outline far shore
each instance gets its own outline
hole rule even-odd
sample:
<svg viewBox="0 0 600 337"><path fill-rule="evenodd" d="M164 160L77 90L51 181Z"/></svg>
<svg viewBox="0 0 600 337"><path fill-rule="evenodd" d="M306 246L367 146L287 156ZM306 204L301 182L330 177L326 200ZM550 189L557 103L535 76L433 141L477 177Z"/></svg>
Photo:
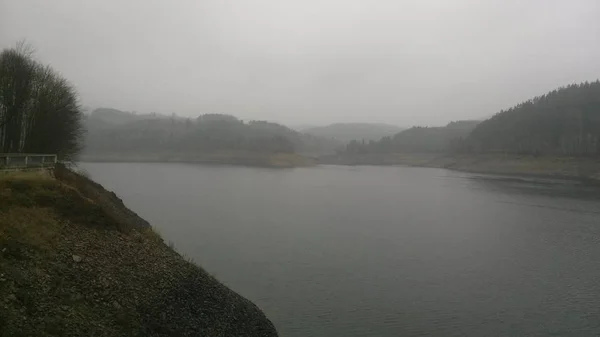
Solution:
<svg viewBox="0 0 600 337"><path fill-rule="evenodd" d="M85 154L80 156L79 161L84 162L148 162L181 163L217 164L247 166L256 167L283 168L306 167L316 165L316 159L311 157L296 154L282 153L269 154L265 153L233 152L225 152L221 153L189 154L122 154L108 153L110 154Z"/></svg>
<svg viewBox="0 0 600 337"><path fill-rule="evenodd" d="M502 154L454 155L434 153L409 153L349 155L341 156L337 155L325 156L317 158L295 154L230 153L213 153L197 155L169 154L143 154L127 155L119 154L83 155L79 158L81 162L136 162L189 163L274 168L308 167L322 164L356 166L360 165L429 167L434 168L441 168L465 172L488 174L538 177L557 179L583 180L600 184L600 160L592 158L546 156L537 156Z"/></svg>
<svg viewBox="0 0 600 337"><path fill-rule="evenodd" d="M397 165L421 167L443 168L453 170L466 172L503 175L530 176L559 179L584 180L600 184L600 160L593 158L547 156L538 156L503 154L452 155L435 153L397 153L395 154L373 154L346 156L332 156L320 158L319 163L324 164L349 165Z"/></svg>

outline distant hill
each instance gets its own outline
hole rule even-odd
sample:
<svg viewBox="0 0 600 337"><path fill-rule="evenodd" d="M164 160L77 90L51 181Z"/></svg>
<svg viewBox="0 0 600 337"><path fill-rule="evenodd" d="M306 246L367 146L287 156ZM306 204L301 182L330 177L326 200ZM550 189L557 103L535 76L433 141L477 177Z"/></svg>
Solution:
<svg viewBox="0 0 600 337"><path fill-rule="evenodd" d="M290 154L317 155L333 152L338 143L301 133L279 124L265 121L254 121L244 122L234 116L221 114L205 114L193 119L176 116L153 115L138 115L113 109L97 109L85 119L85 123L88 131L85 140L84 155L100 155L105 154L127 156L154 156L158 154L185 154L189 156L201 154L243 153L246 158L248 153L273 154L281 153Z"/></svg>
<svg viewBox="0 0 600 337"><path fill-rule="evenodd" d="M600 154L600 81L566 86L519 104L505 111L501 111L475 128L465 142L465 150L477 152L497 152L540 155L544 154L574 156L591 156Z"/></svg>
<svg viewBox="0 0 600 337"><path fill-rule="evenodd" d="M466 120L452 122L443 127L413 127L398 133L392 136L387 136L378 141L363 142L354 140L348 144L344 152L348 154L371 153L439 153L449 151L454 144L460 141L470 133L477 125L479 121Z"/></svg>
<svg viewBox="0 0 600 337"><path fill-rule="evenodd" d="M391 136L403 130L403 128L394 125L375 123L337 123L332 125L305 128L299 131L319 137L334 139L342 142L347 143L353 140L358 140L373 141L378 140L385 136Z"/></svg>
<svg viewBox="0 0 600 337"><path fill-rule="evenodd" d="M435 153L456 152L477 154L486 153L491 154L495 153L529 155L542 155L580 157L600 156L600 81L570 85L557 89L519 104L506 110L502 110L490 118L483 121L460 121L451 123L443 127L414 127L376 142L352 141L342 153L349 154L388 153Z"/></svg>
<svg viewBox="0 0 600 337"><path fill-rule="evenodd" d="M92 111L88 117L90 119L94 121L98 121L101 123L103 122L108 124L121 125L141 120L148 119L156 118L158 116L155 114L142 114L140 115L130 112L123 111L111 108L99 108Z"/></svg>

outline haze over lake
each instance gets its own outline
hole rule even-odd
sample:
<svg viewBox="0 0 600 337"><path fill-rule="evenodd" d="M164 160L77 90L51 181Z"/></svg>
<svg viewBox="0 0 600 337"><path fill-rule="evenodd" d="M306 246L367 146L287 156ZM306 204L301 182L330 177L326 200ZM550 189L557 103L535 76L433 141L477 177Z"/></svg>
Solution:
<svg viewBox="0 0 600 337"><path fill-rule="evenodd" d="M283 337L334 336L598 336L600 331L600 194L596 189L569 182L482 176L437 169L398 167L356 167L324 166L283 170L225 166L147 163L83 163L82 167L97 181L123 199L126 205L146 219L178 250L264 310Z"/></svg>

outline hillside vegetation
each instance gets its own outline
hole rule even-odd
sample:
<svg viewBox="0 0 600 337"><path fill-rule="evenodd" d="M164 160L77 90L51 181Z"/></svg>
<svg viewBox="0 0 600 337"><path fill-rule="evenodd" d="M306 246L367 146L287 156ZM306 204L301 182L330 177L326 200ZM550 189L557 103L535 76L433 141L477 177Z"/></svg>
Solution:
<svg viewBox="0 0 600 337"><path fill-rule="evenodd" d="M53 175L38 172L2 174L0 181L0 336L247 336L277 336L276 332L270 322L256 306L227 288L199 267L189 262L166 245L144 220L126 208L114 194L106 191L99 185L60 166Z"/></svg>
<svg viewBox="0 0 600 337"><path fill-rule="evenodd" d="M106 158L115 157L128 158L132 157L153 158L178 157L181 161L190 160L207 161L230 158L233 162L251 157L262 158L284 154L289 155L315 155L333 152L335 146L334 142L303 134L276 123L261 121L253 121L245 122L231 115L206 114L194 119L175 116L138 115L113 109L95 110L85 121L88 132L85 141L84 155L91 157Z"/></svg>
<svg viewBox="0 0 600 337"><path fill-rule="evenodd" d="M477 125L479 121L457 121L449 124L443 127L413 127L398 133L392 136L383 137L378 141L373 141L367 142L354 140L347 145L344 154L356 154L377 153L381 154L390 153L440 153L450 151L455 147L457 142L468 135Z"/></svg>
<svg viewBox="0 0 600 337"><path fill-rule="evenodd" d="M455 121L443 127L414 127L398 133L390 137L384 137L378 141L368 141L354 140L347 145L340 155L418 153L459 154L492 154L497 153L523 155L545 155L579 157L596 156L600 154L600 81L569 85L519 104L507 110L503 110L485 121Z"/></svg>
<svg viewBox="0 0 600 337"><path fill-rule="evenodd" d="M352 141L336 155L320 157L320 163L356 165L374 164L381 165L406 165L449 168L465 171L502 174L533 175L592 180L600 180L600 163L596 160L600 154L600 81L595 81L563 87L499 112L489 119L482 121L456 121L442 127L414 127L378 141Z"/></svg>
<svg viewBox="0 0 600 337"><path fill-rule="evenodd" d="M480 153L493 152L540 155L579 156L596 156L600 154L600 81L590 83L574 84L550 92L517 105L507 110L500 112L491 118L481 123L469 136L464 145L463 151Z"/></svg>

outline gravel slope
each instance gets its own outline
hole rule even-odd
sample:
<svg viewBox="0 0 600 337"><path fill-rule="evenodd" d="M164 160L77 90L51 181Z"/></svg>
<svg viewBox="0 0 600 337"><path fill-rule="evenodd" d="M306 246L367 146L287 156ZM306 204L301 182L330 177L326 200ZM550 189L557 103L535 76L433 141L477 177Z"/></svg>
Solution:
<svg viewBox="0 0 600 337"><path fill-rule="evenodd" d="M145 221L126 208L114 194L106 191L101 186L63 168L57 168L56 177L33 173L0 176L0 336L278 336L273 325L256 306L220 283L201 268L187 261L166 245Z"/></svg>

